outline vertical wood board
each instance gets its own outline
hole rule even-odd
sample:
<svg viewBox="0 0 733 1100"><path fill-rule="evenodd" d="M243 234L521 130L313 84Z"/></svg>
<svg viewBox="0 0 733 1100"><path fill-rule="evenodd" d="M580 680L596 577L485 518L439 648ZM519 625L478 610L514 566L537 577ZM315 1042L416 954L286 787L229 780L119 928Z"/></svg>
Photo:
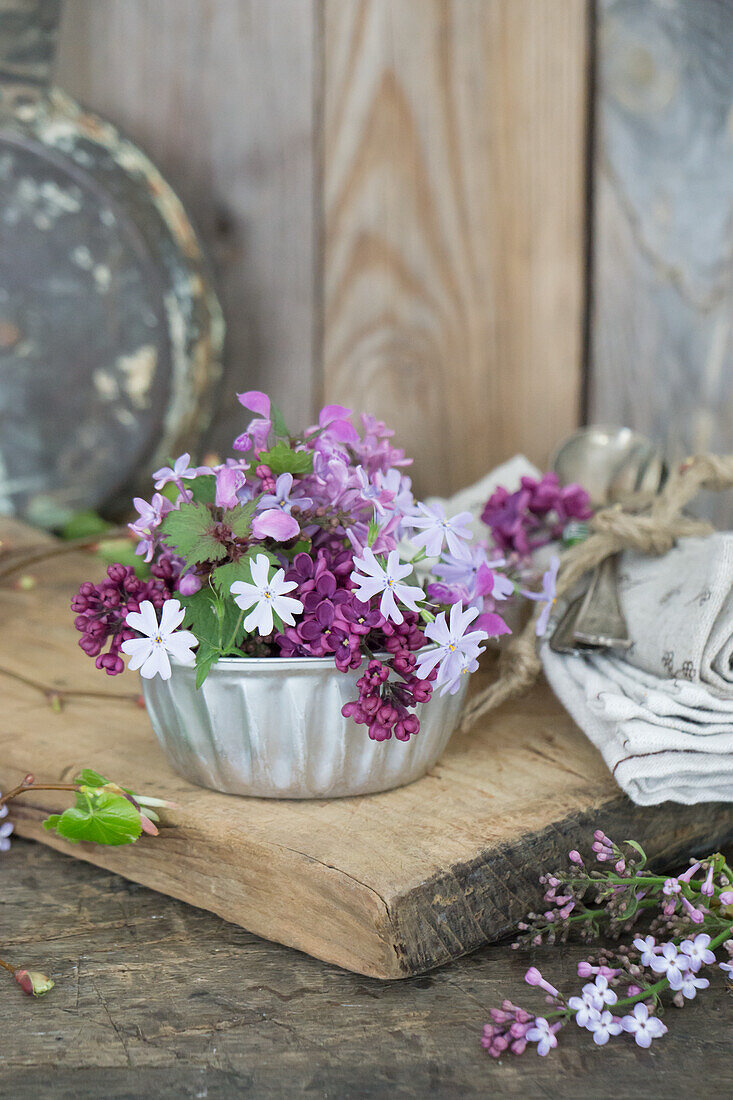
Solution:
<svg viewBox="0 0 733 1100"><path fill-rule="evenodd" d="M418 491L446 492L471 482L509 453L521 450L542 464L555 442L576 425L579 408L583 298L587 8L583 0L363 0L352 3L324 0L324 367L327 398L373 412L398 428L398 438L416 458L415 472Z"/></svg>
<svg viewBox="0 0 733 1100"><path fill-rule="evenodd" d="M599 7L597 129L595 181L592 365L589 392L590 419L630 424L664 443L671 459L706 450L729 451L733 426L733 66L733 0L671 0L663 4L645 0L602 0ZM733 502L729 496L709 503L709 513L729 525L733 517Z"/></svg>
<svg viewBox="0 0 733 1100"><path fill-rule="evenodd" d="M293 424L305 423L311 415L319 382L313 360L316 319L314 153L314 5L308 0L86 0L66 0L56 80L67 91L117 124L140 144L161 169L187 206L213 259L227 326L226 366L217 421L210 442L225 454L248 416L236 401L235 392L250 388L268 389Z"/></svg>

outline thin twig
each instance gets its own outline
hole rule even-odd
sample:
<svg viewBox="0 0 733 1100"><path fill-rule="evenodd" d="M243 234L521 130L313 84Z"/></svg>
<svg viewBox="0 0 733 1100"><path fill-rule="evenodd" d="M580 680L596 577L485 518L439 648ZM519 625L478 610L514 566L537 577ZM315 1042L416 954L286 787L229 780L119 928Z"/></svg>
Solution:
<svg viewBox="0 0 733 1100"><path fill-rule="evenodd" d="M13 679L41 693L50 703L57 699L61 701L72 698L89 698L133 702L138 704L141 696L137 693L115 693L98 690L74 689L55 688L44 684L22 674L0 667L0 674Z"/></svg>
<svg viewBox="0 0 733 1100"><path fill-rule="evenodd" d="M13 562L0 569L0 582L14 573L45 560L79 550L92 548L103 542L116 540L128 536L128 528L124 526L113 529L106 533L65 541L57 541L40 546L36 549L34 544L29 547L10 548L0 555L0 563L15 555L21 555L21 560Z"/></svg>
<svg viewBox="0 0 733 1100"><path fill-rule="evenodd" d="M24 782L11 790L7 794L0 796L0 807L24 793L38 791L59 791L74 792L79 789L79 784L37 784L34 782L29 784Z"/></svg>

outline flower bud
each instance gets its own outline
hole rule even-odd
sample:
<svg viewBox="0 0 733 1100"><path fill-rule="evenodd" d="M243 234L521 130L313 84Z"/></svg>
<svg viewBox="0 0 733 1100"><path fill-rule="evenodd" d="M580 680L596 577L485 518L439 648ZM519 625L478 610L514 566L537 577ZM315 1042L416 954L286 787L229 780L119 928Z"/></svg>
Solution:
<svg viewBox="0 0 733 1100"><path fill-rule="evenodd" d="M53 988L54 984L47 976L40 972L19 969L15 971L14 976L16 981L27 995L41 996L48 992Z"/></svg>

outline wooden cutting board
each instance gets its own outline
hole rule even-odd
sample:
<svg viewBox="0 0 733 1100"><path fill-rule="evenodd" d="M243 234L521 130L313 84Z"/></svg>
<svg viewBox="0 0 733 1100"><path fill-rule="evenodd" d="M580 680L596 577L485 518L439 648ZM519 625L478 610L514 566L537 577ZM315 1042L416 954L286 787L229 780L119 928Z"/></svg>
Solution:
<svg viewBox="0 0 733 1100"><path fill-rule="evenodd" d="M7 789L29 770L47 781L67 780L86 765L134 789L175 799L180 808L167 814L161 835L118 850L68 844L42 831L41 818L69 803L62 796L42 792L13 805L17 832L222 916L258 934L367 975L390 980L426 971L502 936L538 901L537 875L563 863L569 848L588 849L591 831L600 826L616 839L637 838L655 855L667 859L722 844L733 826L733 809L728 805L636 807L617 789L600 757L543 685L483 721L473 732L454 736L444 757L427 777L407 787L379 795L329 801L274 801L227 796L193 786L173 773L161 755L145 713L132 702L111 699L69 700L57 715L40 693L11 675L37 677L57 689L80 688L113 693L137 688L133 675L107 680L80 651L68 608L70 596L82 580L102 575L102 567L91 555L74 552L30 569L38 583L30 590L1 586L0 682L4 696L0 732L0 789ZM0 526L3 549L40 537L16 522Z"/></svg>

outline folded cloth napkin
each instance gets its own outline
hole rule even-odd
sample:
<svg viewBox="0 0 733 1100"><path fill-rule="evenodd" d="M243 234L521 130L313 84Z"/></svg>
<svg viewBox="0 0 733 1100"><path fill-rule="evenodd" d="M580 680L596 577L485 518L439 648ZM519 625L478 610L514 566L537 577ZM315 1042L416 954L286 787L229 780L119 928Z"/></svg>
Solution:
<svg viewBox="0 0 733 1100"><path fill-rule="evenodd" d="M707 538L687 538L661 559L626 552L622 557L618 591L633 645L623 655L609 651L575 655L554 654L546 641L541 648L543 666L551 686L570 714L600 751L618 783L635 802L648 805L668 800L689 804L707 801L733 801L733 533L718 533Z"/></svg>

